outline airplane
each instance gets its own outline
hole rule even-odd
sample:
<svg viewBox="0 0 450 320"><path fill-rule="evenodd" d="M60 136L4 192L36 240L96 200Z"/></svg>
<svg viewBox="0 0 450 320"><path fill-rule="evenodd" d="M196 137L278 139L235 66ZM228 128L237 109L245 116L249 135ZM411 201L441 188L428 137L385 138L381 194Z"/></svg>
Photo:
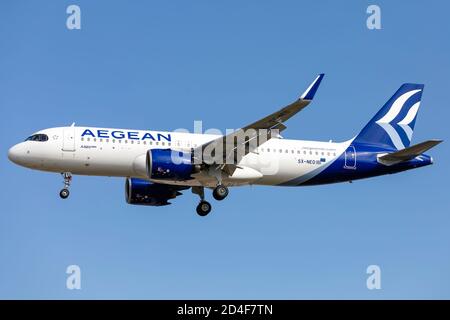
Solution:
<svg viewBox="0 0 450 320"><path fill-rule="evenodd" d="M404 83L356 136L344 142L323 142L285 139L279 133L287 128L285 122L304 108L312 101L325 74L319 74L301 96L296 101L261 119L226 135L87 127L71 126L51 128L39 131L9 149L8 158L16 164L27 168L63 174L64 187L60 192L60 197L65 200L69 195L69 188L73 175L125 177L125 197L128 204L151 206L162 206L172 204L168 201L181 195L183 190L189 189L201 198L196 210L199 216L206 216L211 210L211 204L205 200L205 188L212 190L213 197L217 200L226 199L230 187L248 185L293 186L306 186L345 182L399 172L433 164L433 157L423 154L443 140L429 140L410 146L424 84Z"/></svg>

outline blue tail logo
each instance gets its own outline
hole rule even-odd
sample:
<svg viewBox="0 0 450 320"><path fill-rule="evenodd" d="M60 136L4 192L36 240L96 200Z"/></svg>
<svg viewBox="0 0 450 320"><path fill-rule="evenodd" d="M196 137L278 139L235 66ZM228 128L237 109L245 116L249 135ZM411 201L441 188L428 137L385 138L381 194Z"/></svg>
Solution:
<svg viewBox="0 0 450 320"><path fill-rule="evenodd" d="M355 141L360 142L374 144L381 144L399 150L403 149L409 146L411 141L415 123L420 104L422 94L424 86L420 84L403 84L366 126L356 138Z"/></svg>

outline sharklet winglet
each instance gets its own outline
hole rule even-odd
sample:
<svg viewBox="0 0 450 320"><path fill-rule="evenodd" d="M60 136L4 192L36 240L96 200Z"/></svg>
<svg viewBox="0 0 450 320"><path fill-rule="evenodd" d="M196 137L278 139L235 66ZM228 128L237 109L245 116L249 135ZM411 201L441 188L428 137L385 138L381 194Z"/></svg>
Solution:
<svg viewBox="0 0 450 320"><path fill-rule="evenodd" d="M324 73L320 73L316 78L301 96L300 99L305 100L312 100L325 74Z"/></svg>

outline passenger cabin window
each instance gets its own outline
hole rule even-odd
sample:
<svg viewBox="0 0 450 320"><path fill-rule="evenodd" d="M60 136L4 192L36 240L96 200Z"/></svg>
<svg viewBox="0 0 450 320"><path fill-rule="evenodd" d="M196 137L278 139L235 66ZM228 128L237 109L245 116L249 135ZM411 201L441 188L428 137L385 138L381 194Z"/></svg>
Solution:
<svg viewBox="0 0 450 320"><path fill-rule="evenodd" d="M27 138L25 141L37 141L41 142L48 141L48 136L45 134L36 134L34 135L33 135Z"/></svg>

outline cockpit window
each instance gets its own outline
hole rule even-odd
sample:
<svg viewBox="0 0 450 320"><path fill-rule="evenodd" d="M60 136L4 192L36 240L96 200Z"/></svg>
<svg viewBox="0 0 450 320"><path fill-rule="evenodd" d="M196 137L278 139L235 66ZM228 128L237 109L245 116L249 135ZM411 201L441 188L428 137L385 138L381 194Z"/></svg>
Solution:
<svg viewBox="0 0 450 320"><path fill-rule="evenodd" d="M48 140L48 136L45 134L35 134L31 136L26 139L25 141L38 141L43 142Z"/></svg>

